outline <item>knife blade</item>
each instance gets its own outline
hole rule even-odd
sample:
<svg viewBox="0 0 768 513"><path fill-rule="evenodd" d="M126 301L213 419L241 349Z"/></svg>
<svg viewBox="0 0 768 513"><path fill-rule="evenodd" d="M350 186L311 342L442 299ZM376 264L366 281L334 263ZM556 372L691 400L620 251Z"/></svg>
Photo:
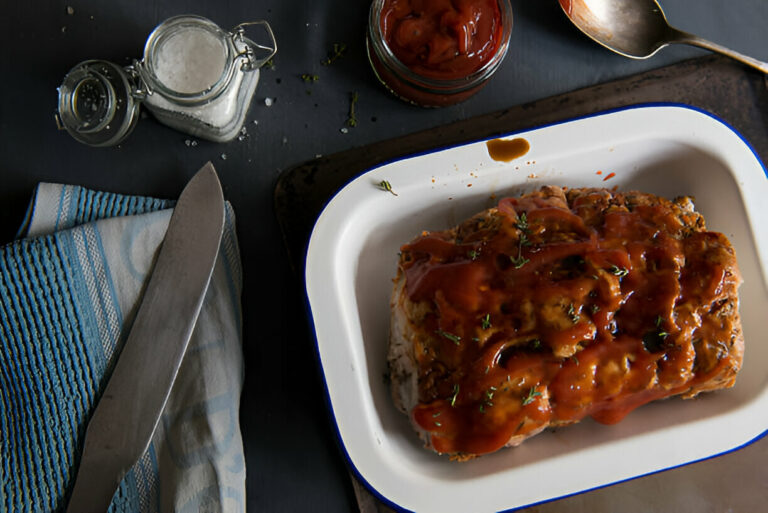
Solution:
<svg viewBox="0 0 768 513"><path fill-rule="evenodd" d="M122 478L146 451L166 403L197 320L212 274L218 252L224 224L224 203L221 185L210 161L195 174L183 190L173 212L133 324L104 391L87 426L82 455L67 513L105 513Z"/></svg>

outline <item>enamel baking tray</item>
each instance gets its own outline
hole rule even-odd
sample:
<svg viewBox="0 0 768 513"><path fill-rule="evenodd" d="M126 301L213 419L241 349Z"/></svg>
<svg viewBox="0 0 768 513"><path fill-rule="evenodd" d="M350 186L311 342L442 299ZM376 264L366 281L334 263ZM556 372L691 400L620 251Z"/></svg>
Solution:
<svg viewBox="0 0 768 513"><path fill-rule="evenodd" d="M768 305L768 181L765 169L747 142L726 124L706 112L682 105L653 105L617 110L505 136L524 139L531 145L527 154L510 162L494 161L484 141L442 149L383 164L354 179L331 200L314 226L306 257L306 290L324 378L341 445L354 472L376 496L397 509L424 512L478 512L508 510L574 494L719 455L751 443L765 434L768 424L768 333L763 327ZM603 426L591 420L536 436L519 446L459 464L423 449L406 416L394 409L384 378L389 327L389 302L399 247L425 230L443 230L496 203L501 197L529 192L543 185L613 187L638 190L672 198L679 195L695 196L696 209L704 215L709 229L725 233L735 247L744 282L740 290L740 309L746 345L744 363L735 387L686 401L674 398L640 407L617 425ZM378 187L386 179L393 193Z"/></svg>

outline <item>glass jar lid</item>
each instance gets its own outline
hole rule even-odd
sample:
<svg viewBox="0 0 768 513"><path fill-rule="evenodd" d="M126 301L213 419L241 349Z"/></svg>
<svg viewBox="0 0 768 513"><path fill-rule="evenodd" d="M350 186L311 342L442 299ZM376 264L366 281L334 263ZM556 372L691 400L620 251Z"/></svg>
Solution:
<svg viewBox="0 0 768 513"><path fill-rule="evenodd" d="M132 95L134 89L131 79L123 69L110 62L101 60L88 60L77 65L68 72L59 88L58 115L61 125L65 129L78 141L93 146L108 146L117 144L125 138L134 128L139 116L139 105Z"/></svg>

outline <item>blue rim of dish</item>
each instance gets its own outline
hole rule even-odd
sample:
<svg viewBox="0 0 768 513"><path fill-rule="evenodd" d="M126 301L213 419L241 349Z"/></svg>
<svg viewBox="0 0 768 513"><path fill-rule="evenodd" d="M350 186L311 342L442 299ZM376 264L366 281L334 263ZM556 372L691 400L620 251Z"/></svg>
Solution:
<svg viewBox="0 0 768 513"><path fill-rule="evenodd" d="M396 162L489 140L527 133L531 131L624 111L656 107L681 108L701 113L715 120L737 135L750 151L760 165L767 180L768 170L754 148L742 134L726 121L714 114L701 108L678 102L650 102L609 109L589 114L483 138L470 140L452 145L443 146L394 158L367 169L351 178L324 204L321 214L343 189L353 181L374 170ZM332 426L335 434L336 442L343 454L348 466L357 479L363 484L372 495L387 506L399 512L411 512L413 511L399 505L379 492L362 474L355 465L347 449L340 432L323 367L314 319L306 288L306 264L311 234L304 248L304 277L305 287L304 302L309 324L314 339L315 356L318 361L325 391L324 398L332 419ZM737 451L754 443L768 435L768 428L755 437L733 448L707 456L689 461L574 492L502 510L500 512L511 512L579 495L633 480L716 458Z"/></svg>

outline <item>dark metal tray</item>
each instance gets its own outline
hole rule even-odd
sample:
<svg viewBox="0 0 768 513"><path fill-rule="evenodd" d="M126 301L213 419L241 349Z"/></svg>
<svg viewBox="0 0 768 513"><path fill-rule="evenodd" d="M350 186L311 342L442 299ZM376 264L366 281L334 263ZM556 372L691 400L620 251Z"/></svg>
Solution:
<svg viewBox="0 0 768 513"><path fill-rule="evenodd" d="M749 142L763 162L768 162L768 77L725 58L713 55L684 62L615 81L586 88L409 135L380 142L309 161L283 171L277 180L274 196L274 208L291 264L302 284L306 248L316 219L335 193L350 181L373 166L404 156L435 148L454 145L631 105L663 102L687 104L710 112L732 126ZM362 513L392 511L375 499L354 477L352 483ZM763 440L738 453L751 460L768 451L768 441ZM735 458L739 454L731 454L723 458Z"/></svg>

